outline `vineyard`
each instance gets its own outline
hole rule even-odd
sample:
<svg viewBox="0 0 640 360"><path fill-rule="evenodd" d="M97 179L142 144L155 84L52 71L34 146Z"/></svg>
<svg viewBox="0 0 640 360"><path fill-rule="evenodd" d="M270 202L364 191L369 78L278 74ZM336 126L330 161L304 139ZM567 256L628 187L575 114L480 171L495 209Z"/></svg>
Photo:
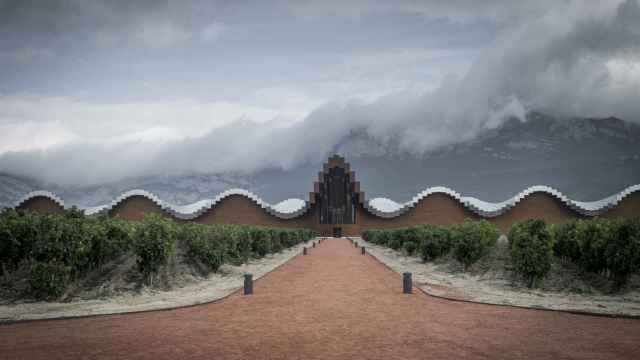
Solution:
<svg viewBox="0 0 640 360"><path fill-rule="evenodd" d="M594 274L612 284L611 291L615 292L623 288L632 274L640 272L640 219L606 219L576 220L561 224L546 224L543 220L532 219L512 224L508 236L508 268L529 287L538 287L549 273L554 262L578 268L584 274ZM419 255L423 261L428 262L445 257L450 257L460 264L464 271L493 251L499 234L498 229L486 220L474 221L467 220L462 224L450 226L421 225L412 227L388 230L371 230L363 231L362 236L366 241L400 251L408 255Z"/></svg>
<svg viewBox="0 0 640 360"><path fill-rule="evenodd" d="M199 265L209 271L215 272L225 263L240 264L252 258L259 258L313 238L314 231L303 229L268 228L244 225L222 225L180 224L156 215L149 215L139 222L127 221L105 216L85 216L82 212L72 209L61 215L46 215L10 210L0 213L0 274L4 280L4 286L20 283L15 276L26 278L28 285L20 296L46 300L55 300L63 294L69 285L82 279L91 272L100 269L111 261L123 257L130 256L135 258L137 271L143 283L152 287L158 273L175 254L177 248L185 248L186 260Z"/></svg>

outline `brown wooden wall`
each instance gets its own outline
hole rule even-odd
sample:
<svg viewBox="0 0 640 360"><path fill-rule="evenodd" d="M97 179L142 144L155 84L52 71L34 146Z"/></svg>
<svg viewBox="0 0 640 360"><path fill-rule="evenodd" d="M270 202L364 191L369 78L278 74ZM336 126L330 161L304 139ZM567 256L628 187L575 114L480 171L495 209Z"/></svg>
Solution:
<svg viewBox="0 0 640 360"><path fill-rule="evenodd" d="M601 215L601 217L608 218L619 218L640 217L640 193L636 192L631 194L623 199L618 205L605 213Z"/></svg>
<svg viewBox="0 0 640 360"><path fill-rule="evenodd" d="M360 207L356 217L356 221L360 226L360 231L369 228L394 228L403 227L421 224L446 225L456 224L462 222L466 219L477 219L480 217L467 209L455 199L445 194L436 193L428 196L417 203L414 208L395 218L387 219L376 216L368 212L364 208Z"/></svg>
<svg viewBox="0 0 640 360"><path fill-rule="evenodd" d="M310 209L303 215L293 219L281 219L268 213L253 201L242 195L232 195L223 199L214 207L203 214L194 220L199 223L208 224L245 224L267 226L313 228L315 224L315 208Z"/></svg>
<svg viewBox="0 0 640 360"><path fill-rule="evenodd" d="M20 205L17 209L20 210L26 210L46 214L55 214L62 213L64 210L59 204L47 197L43 196L36 196L26 201Z"/></svg>
<svg viewBox="0 0 640 360"><path fill-rule="evenodd" d="M109 215L128 220L142 220L145 214L149 213L149 214L153 213L163 215L161 216L169 217L169 215L162 210L159 206L149 199L143 196L136 195L126 199L111 210Z"/></svg>
<svg viewBox="0 0 640 360"><path fill-rule="evenodd" d="M368 228L395 228L421 224L450 225L462 222L466 219L479 220L481 217L467 209L455 199L445 194L432 194L420 201L415 207L399 217L391 219L383 219L367 213L362 215L361 229ZM513 222L534 218L542 219L549 223L562 223L572 219L585 218L572 210L556 198L549 194L540 192L529 195L514 207L498 217L487 219L497 226L505 235ZM633 212L632 206L627 211L621 212L620 216L632 217L640 215L638 211ZM636 204L640 205L639 198Z"/></svg>
<svg viewBox="0 0 640 360"><path fill-rule="evenodd" d="M543 219L545 222L554 224L566 222L572 219L585 218L567 206L558 199L547 193L538 192L531 194L522 200L516 206L505 213L497 217L488 220L495 224L504 234L508 233L510 225L515 222L533 218Z"/></svg>

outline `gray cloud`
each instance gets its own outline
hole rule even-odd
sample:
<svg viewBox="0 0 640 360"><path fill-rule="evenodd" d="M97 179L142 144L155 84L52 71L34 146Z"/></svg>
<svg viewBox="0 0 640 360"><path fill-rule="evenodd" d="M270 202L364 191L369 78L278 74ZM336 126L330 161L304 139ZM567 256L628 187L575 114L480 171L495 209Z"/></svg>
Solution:
<svg viewBox="0 0 640 360"><path fill-rule="evenodd" d="M322 76L305 78L312 72L290 73L290 81L256 93L255 102L244 104L262 110L231 112L214 126L208 125L217 115L206 105L197 105L187 116L179 117L185 103L158 105L158 119L144 115L150 104L144 101L128 108L117 104L96 106L71 101L57 109L58 117L51 117L51 112L35 113L56 130L72 132L69 136L58 135L44 149L6 150L0 157L0 170L67 185L93 184L141 175L222 172L249 172L271 167L288 168L304 163L320 161L350 133L363 132L383 143L396 140L404 151L419 154L450 144L469 140L513 117L523 118L528 109L542 110L559 116L620 117L640 123L640 8L635 0L622 2L529 2L493 1L485 3L457 1L442 5L436 2L398 4L391 10L434 19L446 18L470 31L476 22L491 22L500 31L479 54L463 47L421 49L413 38L414 47L393 48L394 41L386 42L384 52L371 46L347 57L343 66L324 67ZM371 13L389 11L387 2L357 2L338 5L311 3L303 7L283 1L281 6L303 18L312 15L330 21L322 11L336 11L358 19L357 24L366 24ZM32 111L6 111L14 108L0 101L0 124L35 123ZM192 29L183 41L201 39L211 24L225 24L221 29L211 29L211 38L226 34L227 20L203 21L198 31ZM64 118L78 115L98 118L107 135L101 138L91 137L91 126ZM177 137L161 137L152 132L150 136L126 137L127 130L163 129ZM271 68L285 72L303 61L295 60L305 52L290 48L290 66ZM432 77L424 63L439 69L433 76L440 85L423 80ZM289 106L301 107L283 117L279 115ZM255 67L268 60L268 56L256 56ZM169 18L170 23L182 26L182 22ZM291 94L292 101L280 103L276 99L288 99ZM144 118L128 124L129 117ZM244 99L254 97L245 90ZM300 75L307 82L295 82ZM424 86L417 84L414 78L420 78ZM171 46L160 41L158 47ZM456 62L460 63L453 68L446 68Z"/></svg>
<svg viewBox="0 0 640 360"><path fill-rule="evenodd" d="M235 7L231 1L191 1L187 3L180 1L135 1L131 2L95 0L52 0L43 2L30 0L2 0L0 4L0 30L4 35L0 41L0 46L17 46L21 43L27 42L44 47L50 45L56 46L81 43L100 44L107 46L121 46L127 43L159 48L180 44L196 36L230 8Z"/></svg>

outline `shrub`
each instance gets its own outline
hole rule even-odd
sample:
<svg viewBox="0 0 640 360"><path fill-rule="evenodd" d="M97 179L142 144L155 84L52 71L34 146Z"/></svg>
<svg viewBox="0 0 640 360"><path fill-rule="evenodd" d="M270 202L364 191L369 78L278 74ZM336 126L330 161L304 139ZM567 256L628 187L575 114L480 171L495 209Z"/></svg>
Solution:
<svg viewBox="0 0 640 360"><path fill-rule="evenodd" d="M28 213L11 209L5 211L0 214L0 271L8 271L16 268L18 264L29 257L33 243L38 233L38 225L39 217L33 215Z"/></svg>
<svg viewBox="0 0 640 360"><path fill-rule="evenodd" d="M585 270L593 272L605 272L607 264L605 254L606 246L613 232L612 224L607 220L597 219L591 220L581 220L577 221L576 232L576 237L580 247L580 264Z"/></svg>
<svg viewBox="0 0 640 360"><path fill-rule="evenodd" d="M393 240L393 235L392 231L388 230L382 230L379 235L379 244L384 246L391 247L391 244Z"/></svg>
<svg viewBox="0 0 640 360"><path fill-rule="evenodd" d="M262 257L271 252L272 250L270 238L266 232L262 229L255 227L250 230L252 242L252 252L258 257Z"/></svg>
<svg viewBox="0 0 640 360"><path fill-rule="evenodd" d="M614 221L609 226L615 230L610 237L605 250L606 266L613 276L615 288L618 289L625 284L630 274L640 268L640 220L637 219L633 220L620 220Z"/></svg>
<svg viewBox="0 0 640 360"><path fill-rule="evenodd" d="M416 250L420 247L419 245L421 241L421 235L419 227L415 226L406 228L399 230L399 235L402 242L402 247L408 255L413 255Z"/></svg>
<svg viewBox="0 0 640 360"><path fill-rule="evenodd" d="M432 225L422 225L390 230L383 230L369 229L362 232L363 240L376 244L389 247L395 250L403 250L410 255L418 251L425 262L447 254L453 249L455 258L461 262L465 268L479 259L489 247L495 245L499 232L497 228L486 220L479 221L467 221L451 229Z"/></svg>
<svg viewBox="0 0 640 360"><path fill-rule="evenodd" d="M267 228L245 225L212 225L186 224L181 226L180 238L187 244L189 259L198 260L210 268L214 272L218 270L220 266L226 262L231 262L237 264L247 260L251 257L262 257L275 250L292 246L315 236L313 231L304 229Z"/></svg>
<svg viewBox="0 0 640 360"><path fill-rule="evenodd" d="M63 294L70 277L71 270L70 267L58 262L53 262L49 263L45 262L36 262L31 265L29 282L32 294L38 299L49 299L56 298Z"/></svg>
<svg viewBox="0 0 640 360"><path fill-rule="evenodd" d="M223 260L237 264L241 263L241 255L239 229L237 225L220 225L213 227L213 228L216 233L213 240L219 242L225 250Z"/></svg>
<svg viewBox="0 0 640 360"><path fill-rule="evenodd" d="M174 251L176 236L175 224L171 221L163 218L158 215L152 214L145 216L138 226L135 234L136 238L134 247L134 251L137 257L137 265L139 270L148 282L152 281L152 276L157 273L160 267L165 264Z"/></svg>
<svg viewBox="0 0 640 360"><path fill-rule="evenodd" d="M304 242L312 239L316 237L317 235L315 231L310 229L303 229L303 236L304 236L301 242Z"/></svg>
<svg viewBox="0 0 640 360"><path fill-rule="evenodd" d="M240 226L237 231L237 242L238 240L237 246L240 262L245 262L250 259L253 255L253 250L252 242L253 240L251 236L251 228L248 226Z"/></svg>
<svg viewBox="0 0 640 360"><path fill-rule="evenodd" d="M290 246L289 233L290 232L286 229L274 229L274 236L276 236L280 245L280 249L277 251L280 251Z"/></svg>
<svg viewBox="0 0 640 360"><path fill-rule="evenodd" d="M556 240L554 250L557 256L567 258L576 263L585 271L596 272L612 277L614 282L614 289L618 289L625 284L630 274L638 270L640 266L640 219L593 219L591 220L579 220L560 225L554 226L554 233Z"/></svg>
<svg viewBox="0 0 640 360"><path fill-rule="evenodd" d="M226 243L225 232L223 227L209 227L205 232L205 237L201 240L204 242L201 253L199 254L202 261L211 269L216 272L229 257L230 255L229 247L236 245Z"/></svg>
<svg viewBox="0 0 640 360"><path fill-rule="evenodd" d="M103 252L103 257L112 259L128 251L132 248L135 237L136 226L136 222L121 220L121 219L105 217L101 219L101 221L105 229L105 238L108 242Z"/></svg>
<svg viewBox="0 0 640 360"><path fill-rule="evenodd" d="M394 250L398 250L402 248L403 242L403 230L401 229L395 229L387 232L387 246L388 246Z"/></svg>
<svg viewBox="0 0 640 360"><path fill-rule="evenodd" d="M93 268L100 268L105 263L119 254L121 246L118 242L109 238L107 232L107 222L96 219L88 219L88 220L80 224L80 231L82 231L89 245L88 254L88 262L87 266Z"/></svg>
<svg viewBox="0 0 640 360"><path fill-rule="evenodd" d="M281 243L284 248L288 248L296 244L297 242L295 230L284 229L280 229L280 237Z"/></svg>
<svg viewBox="0 0 640 360"><path fill-rule="evenodd" d="M283 248L283 243L282 245L281 240L277 229L269 228L266 230L266 234L269 239L270 239L271 247L271 251L275 253L276 253L280 252Z"/></svg>
<svg viewBox="0 0 640 360"><path fill-rule="evenodd" d="M417 245L415 241L405 241L402 246L403 246L404 251L409 255L412 255L415 251L417 247Z"/></svg>
<svg viewBox="0 0 640 360"><path fill-rule="evenodd" d="M187 255L190 260L195 261L199 261L212 270L217 271L222 262L224 252L221 248L216 252L213 251L212 244L216 244L220 245L216 238L212 239L209 233L212 229L207 226L195 224L184 224L180 226L179 238L187 245Z"/></svg>
<svg viewBox="0 0 640 360"><path fill-rule="evenodd" d="M451 250L451 234L446 228L429 225L419 227L421 243L420 255L424 262L429 261L445 255Z"/></svg>
<svg viewBox="0 0 640 360"><path fill-rule="evenodd" d="M460 262L465 270L483 256L487 252L490 247L494 246L499 235L498 229L492 224L485 220L475 221L465 220L462 224L454 226L452 229L453 251L454 258Z"/></svg>
<svg viewBox="0 0 640 360"><path fill-rule="evenodd" d="M273 251L278 251L314 237L316 233L307 229L274 229L243 225L215 225L185 224L180 226L158 215L147 215L142 222L125 221L107 216L87 217L75 207L59 215L44 215L7 209L0 214L0 271L12 271L21 262L26 261L31 264L31 288L36 296L43 298L59 296L69 281L85 274L88 270L101 267L105 263L131 250L136 256L138 269L148 283L173 253L178 236L186 245L188 258L198 260L216 272L225 261L238 263L248 260L251 256L261 257Z"/></svg>
<svg viewBox="0 0 640 360"><path fill-rule="evenodd" d="M365 241L370 242L374 244L385 245L386 237L388 230L387 230L368 229L370 230L367 230L363 231L362 236Z"/></svg>
<svg viewBox="0 0 640 360"><path fill-rule="evenodd" d="M551 226L554 242L554 254L560 258L569 260L575 262L579 262L581 255L580 244L578 240L578 235L577 231L578 225L577 221L570 221L564 224L554 225Z"/></svg>
<svg viewBox="0 0 640 360"><path fill-rule="evenodd" d="M36 228L36 236L33 241L29 257L37 262L50 263L59 263L69 267L72 277L76 277L82 272L90 267L90 255L91 247L89 230L85 232L84 225L84 218L74 216L78 213L72 212L73 217L54 215L47 215L39 216Z"/></svg>
<svg viewBox="0 0 640 360"><path fill-rule="evenodd" d="M38 265L31 265L33 278L32 288L38 298L58 295L57 286L84 274L87 270L101 266L105 262L125 252L132 237L125 230L125 222L106 218L86 217L82 211L73 208L60 215L44 215L12 210L8 210L0 214L0 260L3 271L12 269L24 260ZM47 266L53 270L59 269L51 278L43 278L43 269ZM56 286L42 285L46 283L56 283ZM64 275L57 276L60 272Z"/></svg>
<svg viewBox="0 0 640 360"><path fill-rule="evenodd" d="M551 267L551 263L553 251L553 238L544 221L537 219L531 219L513 224L509 232L509 241L511 252L511 257L514 264L516 272L528 280L528 286L532 287L547 274Z"/></svg>

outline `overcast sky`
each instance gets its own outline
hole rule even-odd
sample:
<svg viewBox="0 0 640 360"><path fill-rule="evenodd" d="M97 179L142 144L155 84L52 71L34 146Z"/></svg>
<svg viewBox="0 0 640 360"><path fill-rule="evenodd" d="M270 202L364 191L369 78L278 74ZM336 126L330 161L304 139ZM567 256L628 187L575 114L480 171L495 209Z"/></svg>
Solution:
<svg viewBox="0 0 640 360"><path fill-rule="evenodd" d="M350 131L361 130L381 140L396 135L406 150L419 153L458 141L464 141L501 124L509 116L523 117L527 110L536 109L560 116L615 116L640 123L640 7L637 1L488 0L412 1L100 1L94 0L0 1L0 171L66 185L86 185L144 175L260 170L265 167L288 167L320 159Z"/></svg>

